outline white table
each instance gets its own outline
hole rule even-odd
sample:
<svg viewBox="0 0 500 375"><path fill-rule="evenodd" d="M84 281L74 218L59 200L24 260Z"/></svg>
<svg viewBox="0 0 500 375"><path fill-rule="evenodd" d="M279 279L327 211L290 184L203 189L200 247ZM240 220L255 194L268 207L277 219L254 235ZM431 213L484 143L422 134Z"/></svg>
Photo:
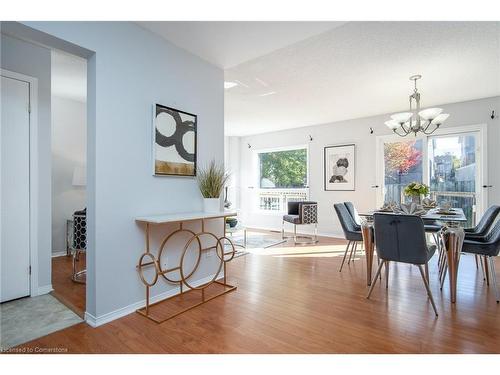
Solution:
<svg viewBox="0 0 500 375"><path fill-rule="evenodd" d="M136 222L144 224L145 232L145 252L141 255L137 267L140 277L146 289L146 306L137 310L138 313L158 323L163 322L219 296L235 290L235 286L226 283L226 263L234 258L235 250L234 245L230 239L226 237L226 231L225 218L237 215L234 211L222 211L216 213L194 212L157 215L136 217ZM192 291L201 291L201 300L193 305L184 308L180 311L172 314L165 318L158 318L150 313L150 307L167 300L181 296ZM194 286L190 280L201 262L203 252L213 250L214 248L220 261L218 268L210 281L200 286ZM181 253L179 264L172 267L167 266L163 267L160 261L162 253L166 248L168 241L175 235L180 232L191 234ZM158 280L160 276L168 282L179 284L181 293L154 303L150 303L150 289ZM150 247L151 237L151 226L158 225L178 222L179 228L165 235L156 256L152 252ZM186 252L192 243L198 244L198 255L196 263L192 270L186 275L183 264ZM224 234L221 238L205 229L205 221L214 219L223 219ZM205 298L205 289L214 283L223 286L222 291ZM194 222L198 220L201 224L201 231L197 232L190 229L184 228L183 224L187 222ZM217 245L203 248L201 238L208 237L216 241ZM154 275L151 280L147 280L144 274L144 269L154 267ZM230 244L232 251L225 252L225 242ZM218 277L222 269L224 270L223 282L219 281ZM172 272L180 272L178 280L171 276ZM189 289L184 291L184 285Z"/></svg>

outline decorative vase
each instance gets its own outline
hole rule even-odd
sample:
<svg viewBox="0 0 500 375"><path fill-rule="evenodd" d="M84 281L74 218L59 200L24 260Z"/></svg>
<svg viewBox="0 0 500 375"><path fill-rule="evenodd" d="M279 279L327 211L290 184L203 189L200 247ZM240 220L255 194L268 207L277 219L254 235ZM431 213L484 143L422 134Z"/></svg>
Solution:
<svg viewBox="0 0 500 375"><path fill-rule="evenodd" d="M204 212L207 213L216 213L221 211L220 202L220 198L204 198L203 200L204 208Z"/></svg>
<svg viewBox="0 0 500 375"><path fill-rule="evenodd" d="M421 205L421 195L412 195L411 198L411 203L414 203L418 205Z"/></svg>
<svg viewBox="0 0 500 375"><path fill-rule="evenodd" d="M225 195L224 204L224 208L229 209L231 207L232 203L229 201L228 196L228 188L226 185L225 190Z"/></svg>

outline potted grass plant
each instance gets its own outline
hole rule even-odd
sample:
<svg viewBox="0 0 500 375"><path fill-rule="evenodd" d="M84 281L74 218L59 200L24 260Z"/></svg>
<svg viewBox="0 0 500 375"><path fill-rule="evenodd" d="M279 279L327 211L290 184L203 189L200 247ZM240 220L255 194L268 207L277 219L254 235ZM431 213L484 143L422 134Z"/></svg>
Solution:
<svg viewBox="0 0 500 375"><path fill-rule="evenodd" d="M221 202L220 197L225 184L230 176L228 172L225 171L223 165L213 160L206 166L199 168L197 175L198 186L204 199L204 211L208 213L212 213L221 211Z"/></svg>

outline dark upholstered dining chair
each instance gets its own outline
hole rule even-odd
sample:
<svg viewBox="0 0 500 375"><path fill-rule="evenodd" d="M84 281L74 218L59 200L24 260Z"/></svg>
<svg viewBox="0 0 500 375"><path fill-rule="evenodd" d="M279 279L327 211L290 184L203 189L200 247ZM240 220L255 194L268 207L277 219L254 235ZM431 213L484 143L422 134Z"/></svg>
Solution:
<svg viewBox="0 0 500 375"><path fill-rule="evenodd" d="M478 224L473 228L465 229L465 239L471 240L475 240L480 239L488 234L488 233L495 222L497 217L500 212L500 205L492 205L484 214Z"/></svg>
<svg viewBox="0 0 500 375"><path fill-rule="evenodd" d="M314 244L318 242L317 235L317 225L318 221L317 214L317 202L309 201L293 201L288 203L288 209L287 214L283 216L282 225L282 239L291 238L285 236L285 221L294 225L294 233L293 238L295 244ZM309 225L314 223L314 237L309 236L297 235L297 225ZM306 239L306 241L298 241L299 238Z"/></svg>
<svg viewBox="0 0 500 375"><path fill-rule="evenodd" d="M500 303L500 297L497 285L496 276L494 257L498 256L500 251L500 221L497 221L493 228L483 237L479 237L473 240L466 237L463 244L462 251L466 253L474 254L485 258L485 263L485 275L488 286L490 281L490 276L493 284L497 303Z"/></svg>
<svg viewBox="0 0 500 375"><path fill-rule="evenodd" d="M419 270L428 295L436 316L438 316L432 293L429 287L429 280L427 264L434 254L436 249L435 245L427 246L423 221L420 217L412 215L401 215L374 213L374 227L376 250L378 256L381 262L373 279L371 285L367 298L369 299L381 271L382 266L385 265L386 275L386 288L388 287L389 265L390 262L396 262L412 264L417 266ZM425 274L423 267L421 266L425 266Z"/></svg>
<svg viewBox="0 0 500 375"><path fill-rule="evenodd" d="M357 210L352 202L344 202L344 204L346 207L349 213L353 219L356 225L356 230L361 230L361 220Z"/></svg>
<svg viewBox="0 0 500 375"><path fill-rule="evenodd" d="M357 246L357 243L363 240L361 231L357 229L356 223L346 207L345 203L336 203L334 207L340 222L344 233L345 238L348 242L339 272L341 272L350 248L350 258Z"/></svg>
<svg viewBox="0 0 500 375"><path fill-rule="evenodd" d="M500 213L500 205L491 205L484 214L478 224L473 228L468 228L464 229L465 233L465 240L478 241L484 241L484 238L488 233L493 225L494 225L497 218ZM486 280L488 285L489 285L488 260L486 257L482 257L481 254L475 254L476 268L482 267L483 279ZM447 265L444 253L441 250L438 262L440 272L441 284L441 288L443 286L447 271Z"/></svg>

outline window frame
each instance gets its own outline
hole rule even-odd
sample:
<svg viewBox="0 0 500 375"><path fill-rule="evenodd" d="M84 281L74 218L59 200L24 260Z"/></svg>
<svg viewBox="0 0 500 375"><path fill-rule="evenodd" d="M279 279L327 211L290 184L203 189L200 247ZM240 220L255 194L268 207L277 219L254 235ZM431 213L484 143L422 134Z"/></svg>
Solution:
<svg viewBox="0 0 500 375"><path fill-rule="evenodd" d="M429 140L435 138L466 133L478 132L477 155L476 163L478 163L476 189L478 193L481 189L481 194L480 198L477 202L477 217L481 217L488 205L488 189L481 188L488 179L487 124L476 124L460 126L449 126L438 129L434 134L426 135L419 133L416 138L412 135L408 135L412 140L421 138L423 141L423 182L429 186L429 167L428 163L429 159L428 151ZM394 134L376 136L376 185L378 190L376 196L376 207L380 207L383 203L384 181L384 143L394 141L404 141L406 137L401 137Z"/></svg>
<svg viewBox="0 0 500 375"><path fill-rule="evenodd" d="M252 204L254 212L266 215L281 215L286 211L286 207L282 207L278 210L266 210L260 208L260 197L261 193L277 192L275 193L297 192L306 194L306 201L309 197L310 167L310 155L309 144L295 144L297 145L282 146L278 147L257 149L253 150L253 180L255 184L253 204ZM306 149L306 166L307 170L306 175L306 185L302 188L261 188L260 186L261 172L259 154L284 151L296 150L299 149Z"/></svg>

